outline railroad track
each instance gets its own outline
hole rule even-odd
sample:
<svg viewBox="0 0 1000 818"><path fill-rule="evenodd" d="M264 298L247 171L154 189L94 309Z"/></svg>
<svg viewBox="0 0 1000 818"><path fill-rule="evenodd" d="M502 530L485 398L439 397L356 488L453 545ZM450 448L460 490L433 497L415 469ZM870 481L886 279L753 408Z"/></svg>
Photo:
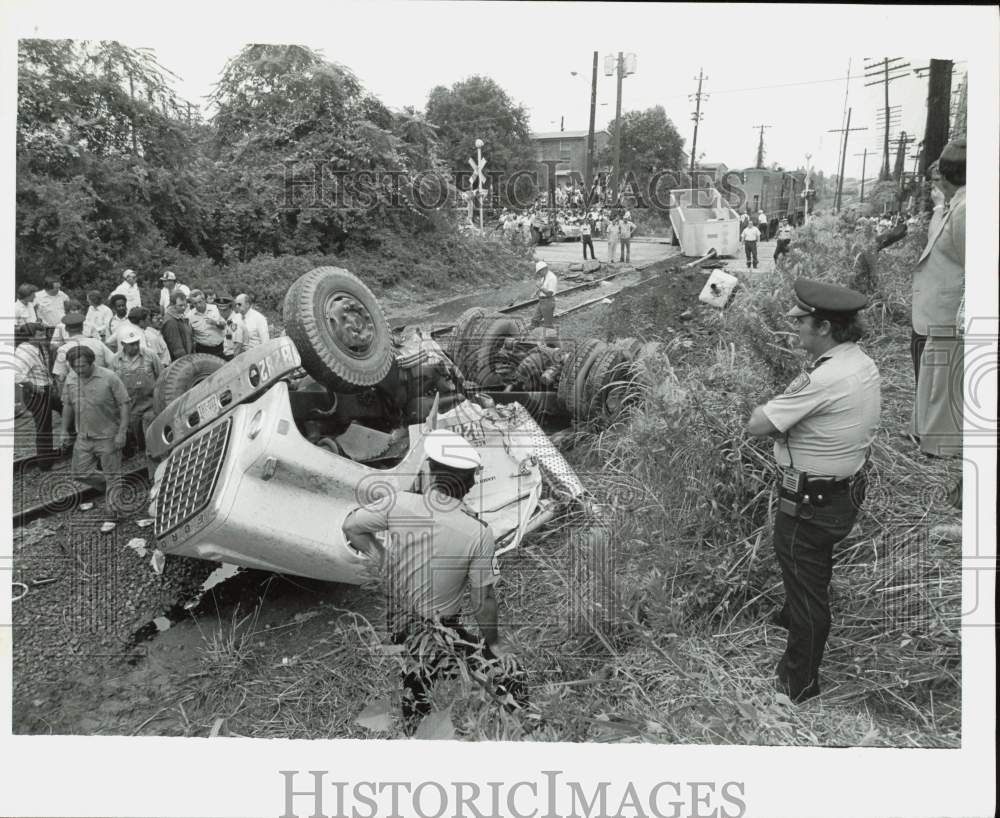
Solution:
<svg viewBox="0 0 1000 818"><path fill-rule="evenodd" d="M36 504L23 507L13 513L13 527L17 528L34 521L73 509L81 503L103 495L104 491L101 487L83 486L75 490L67 491ZM149 478L147 465L124 471L121 479L127 485L134 485L138 482L148 483ZM32 467L27 461L35 460L37 465L38 458L28 457L15 462L15 471L20 464L22 469Z"/></svg>

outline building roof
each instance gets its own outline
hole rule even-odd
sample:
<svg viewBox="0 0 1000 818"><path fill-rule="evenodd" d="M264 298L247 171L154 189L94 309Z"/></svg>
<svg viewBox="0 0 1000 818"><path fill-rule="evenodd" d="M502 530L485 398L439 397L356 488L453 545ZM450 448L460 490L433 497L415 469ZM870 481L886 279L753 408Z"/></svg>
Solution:
<svg viewBox="0 0 1000 818"><path fill-rule="evenodd" d="M724 167L729 168L725 163L718 162L720 163L698 163L697 168L708 170L713 169Z"/></svg>
<svg viewBox="0 0 1000 818"><path fill-rule="evenodd" d="M530 134L530 139L535 140L565 139L586 138L588 135L588 131L560 131L558 132L534 132ZM595 139L597 134L595 131Z"/></svg>

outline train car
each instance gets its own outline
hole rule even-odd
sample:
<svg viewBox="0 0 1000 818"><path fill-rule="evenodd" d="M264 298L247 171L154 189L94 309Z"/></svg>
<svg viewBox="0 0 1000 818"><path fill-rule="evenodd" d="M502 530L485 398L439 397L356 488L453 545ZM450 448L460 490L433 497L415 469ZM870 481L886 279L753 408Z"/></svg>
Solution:
<svg viewBox="0 0 1000 818"><path fill-rule="evenodd" d="M744 202L743 209L749 213L755 224L757 213L763 210L768 220L768 237L775 235L780 219L787 218L794 227L805 223L805 202L802 194L805 187L804 174L766 169L749 168L742 171Z"/></svg>

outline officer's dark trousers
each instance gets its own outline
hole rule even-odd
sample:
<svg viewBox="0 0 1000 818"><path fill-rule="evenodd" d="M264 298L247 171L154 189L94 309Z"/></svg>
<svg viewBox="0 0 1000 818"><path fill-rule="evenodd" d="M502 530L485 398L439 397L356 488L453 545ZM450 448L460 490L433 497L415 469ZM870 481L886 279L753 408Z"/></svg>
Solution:
<svg viewBox="0 0 1000 818"><path fill-rule="evenodd" d="M778 511L775 523L773 542L782 575L786 599L779 617L788 628L786 649L777 669L778 679L793 701L819 693L818 673L830 627L829 588L832 572L832 552L834 545L850 533L858 513L849 490L845 488L828 496L826 505L813 507L814 517L807 521Z"/></svg>
<svg viewBox="0 0 1000 818"><path fill-rule="evenodd" d="M588 235L584 235L582 237L583 259L587 260L587 249L589 246L590 252L590 259L596 259L592 237Z"/></svg>
<svg viewBox="0 0 1000 818"><path fill-rule="evenodd" d="M406 629L395 633L392 642L406 645L410 658L410 664L413 669L403 675L402 715L408 730L412 730L420 719L432 710L429 699L431 688L438 677L454 675L456 670L455 661L462 661L472 670L483 673L486 664L496 658L492 651L481 639L470 632L455 620L445 619L441 623L446 630L438 632L437 641L445 640L450 644L451 650L440 649L421 652L414 641L434 626L430 623L413 623ZM510 693L518 704L523 705L527 702L526 687L521 670L508 677L499 680L494 694L501 696Z"/></svg>
<svg viewBox="0 0 1000 818"><path fill-rule="evenodd" d="M758 264L757 241L752 241L748 240L744 242L747 265L749 267L757 268Z"/></svg>

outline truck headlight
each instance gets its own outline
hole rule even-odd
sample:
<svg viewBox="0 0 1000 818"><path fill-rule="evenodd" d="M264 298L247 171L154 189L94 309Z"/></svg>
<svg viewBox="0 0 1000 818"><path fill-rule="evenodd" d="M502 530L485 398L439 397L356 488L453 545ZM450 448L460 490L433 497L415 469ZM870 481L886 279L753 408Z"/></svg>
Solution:
<svg viewBox="0 0 1000 818"><path fill-rule="evenodd" d="M255 439L262 429L263 421L263 410L258 409L251 419L248 425L248 437L251 439Z"/></svg>

